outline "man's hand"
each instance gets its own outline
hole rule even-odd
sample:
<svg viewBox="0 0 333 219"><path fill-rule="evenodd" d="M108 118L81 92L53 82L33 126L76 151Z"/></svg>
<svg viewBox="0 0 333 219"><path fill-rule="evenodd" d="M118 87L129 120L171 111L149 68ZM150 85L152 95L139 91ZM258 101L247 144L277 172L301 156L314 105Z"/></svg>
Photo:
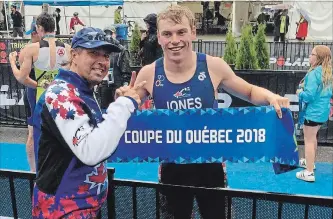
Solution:
<svg viewBox="0 0 333 219"><path fill-rule="evenodd" d="M274 94L269 100L270 105L274 107L276 112L277 113L279 118L282 118L282 112L281 107L288 108L289 108L290 104L290 102L288 98L282 97L278 95Z"/></svg>
<svg viewBox="0 0 333 219"><path fill-rule="evenodd" d="M136 100L139 105L141 104L141 99L137 92L139 89L143 88L146 83L146 81L143 81L138 84L134 86L136 79L137 75L135 71L133 71L132 74L131 81L130 79L130 84L127 86L123 86L117 89L115 93L115 99L116 99L121 96L127 96L132 98Z"/></svg>
<svg viewBox="0 0 333 219"><path fill-rule="evenodd" d="M18 54L17 53L15 50L13 53L12 51L9 55L9 59L10 63L16 63L16 59Z"/></svg>

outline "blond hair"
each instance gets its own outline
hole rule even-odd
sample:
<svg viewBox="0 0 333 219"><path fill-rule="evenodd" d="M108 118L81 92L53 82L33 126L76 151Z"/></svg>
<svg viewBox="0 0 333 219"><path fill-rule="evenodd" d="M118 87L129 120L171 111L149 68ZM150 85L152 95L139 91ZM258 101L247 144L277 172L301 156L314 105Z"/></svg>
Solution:
<svg viewBox="0 0 333 219"><path fill-rule="evenodd" d="M310 71L314 69L316 67L321 65L322 67L322 82L325 88L331 85L333 86L332 64L332 57L331 53L330 48L324 45L318 45L314 47L314 49L317 53L316 58L316 63L313 64L309 70Z"/></svg>
<svg viewBox="0 0 333 219"><path fill-rule="evenodd" d="M181 24L182 22L182 18L185 17L187 18L191 27L191 29L195 28L195 19L193 14L187 7L176 5L172 5L170 6L169 6L164 10L158 14L157 21L157 26L158 28L159 21L169 19L176 23L177 24Z"/></svg>

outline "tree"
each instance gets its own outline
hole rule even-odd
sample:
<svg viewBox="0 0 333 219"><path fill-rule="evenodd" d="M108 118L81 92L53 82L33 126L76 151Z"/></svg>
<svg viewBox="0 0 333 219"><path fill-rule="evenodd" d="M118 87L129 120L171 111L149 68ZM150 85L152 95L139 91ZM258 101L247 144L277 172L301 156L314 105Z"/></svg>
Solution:
<svg viewBox="0 0 333 219"><path fill-rule="evenodd" d="M242 32L240 41L240 45L238 51L236 61L236 68L239 69L258 69L258 62L256 52L255 50L253 37L252 32L252 26L248 25L247 25L242 28Z"/></svg>
<svg viewBox="0 0 333 219"><path fill-rule="evenodd" d="M226 38L226 47L223 59L230 65L234 65L236 61L237 53L236 39L235 38L233 35L231 27L231 25L229 25L229 26Z"/></svg>
<svg viewBox="0 0 333 219"><path fill-rule="evenodd" d="M266 37L265 33L266 25L264 24L260 24L258 28L258 30L254 40L255 46L255 50L257 55L258 63L258 67L261 69L268 69L269 67L269 59L270 59L268 51L268 47L266 43Z"/></svg>
<svg viewBox="0 0 333 219"><path fill-rule="evenodd" d="M140 58L138 54L140 49L140 45L141 37L140 30L138 24L136 23L133 31L130 44L130 48L129 49L131 54L132 64L133 65L139 65L140 62Z"/></svg>

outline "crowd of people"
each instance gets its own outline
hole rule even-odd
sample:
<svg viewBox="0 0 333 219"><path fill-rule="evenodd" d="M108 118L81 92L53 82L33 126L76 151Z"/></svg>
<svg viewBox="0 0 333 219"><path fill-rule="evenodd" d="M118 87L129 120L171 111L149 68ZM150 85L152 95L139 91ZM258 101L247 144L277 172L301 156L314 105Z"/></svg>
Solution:
<svg viewBox="0 0 333 219"><path fill-rule="evenodd" d="M233 94L256 105L273 105L278 117L282 117L281 107L289 108L289 100L266 89L250 84L236 75L226 62L219 58L193 51L192 42L196 37L195 17L188 8L173 4L157 15L150 15L145 19L148 31L142 38L143 57L148 57L139 73L132 72L127 85L119 84L114 96L115 100L102 110L94 96L94 87L100 84L107 75L115 53L120 55L123 50L112 36L112 30L103 30L91 27L84 27L75 34L70 45L58 42L55 37L56 25L53 16L43 12L31 26L32 42L23 48L19 56L20 70L16 65L17 53L10 53L10 61L14 75L19 82L27 86L28 107L31 113L29 140L27 147L31 171L36 171L36 182L34 186L32 218L101 218L100 211L108 193L107 159L116 149L119 141L126 129L128 120L133 112L138 109L144 100L151 95L156 109L180 109L180 106L172 108L166 102L179 100L172 94L187 87L190 94L186 99L196 98L195 104L182 106L186 108L215 108L217 104L217 90L220 85ZM332 67L331 52L327 46L315 46L310 56L311 67L296 92L304 104L304 117L305 159L299 164L306 169L296 174L296 178L307 181L315 181L314 168L316 145L316 134L323 123L328 120L330 98L332 94ZM207 187L224 187L224 172L222 163L204 164L183 164L165 163L160 166L159 177L161 183ZM182 191L162 189L162 218L191 218L193 195ZM196 197L201 215L205 218L224 218L224 198L212 194ZM158 49L153 57L147 52L153 48ZM203 72L206 77L199 77ZM94 177L98 172L99 178Z"/></svg>

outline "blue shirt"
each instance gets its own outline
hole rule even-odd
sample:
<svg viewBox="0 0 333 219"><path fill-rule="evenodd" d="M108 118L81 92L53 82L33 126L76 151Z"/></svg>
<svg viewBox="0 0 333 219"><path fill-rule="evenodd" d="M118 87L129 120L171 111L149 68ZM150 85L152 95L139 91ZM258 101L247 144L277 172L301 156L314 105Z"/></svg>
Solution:
<svg viewBox="0 0 333 219"><path fill-rule="evenodd" d="M164 70L164 66L163 57L156 61L155 74L153 89L153 96L154 104L156 109L190 109L213 108L218 105L215 99L215 91L209 73L205 54L197 53L197 57L196 70L192 78L184 83L179 83L175 84L170 82L167 77Z"/></svg>

